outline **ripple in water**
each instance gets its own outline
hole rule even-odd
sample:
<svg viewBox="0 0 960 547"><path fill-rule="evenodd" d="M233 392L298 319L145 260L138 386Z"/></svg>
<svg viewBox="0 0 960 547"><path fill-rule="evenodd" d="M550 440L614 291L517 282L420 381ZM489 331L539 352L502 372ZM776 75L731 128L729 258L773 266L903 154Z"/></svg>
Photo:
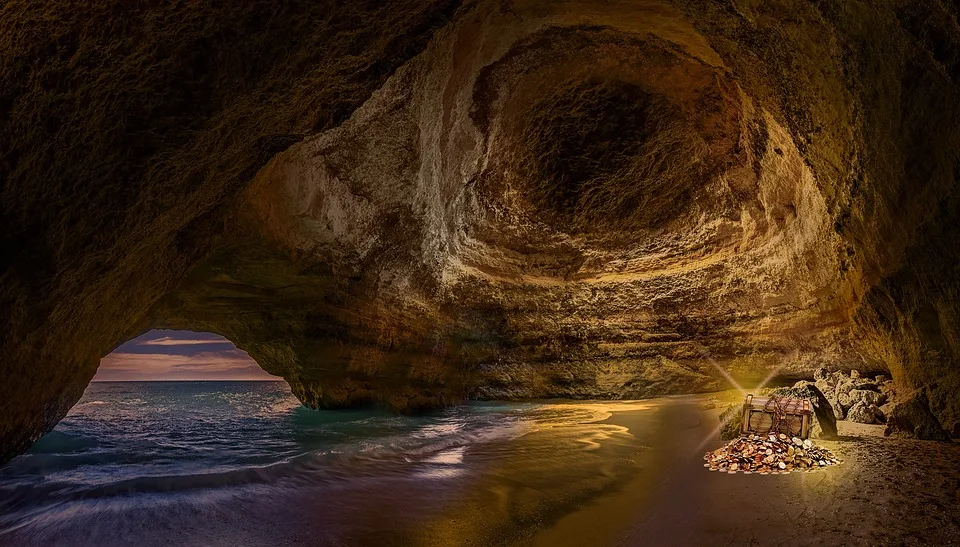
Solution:
<svg viewBox="0 0 960 547"><path fill-rule="evenodd" d="M0 468L0 545L116 544L134 541L142 546L174 542L204 544L252 544L302 541L301 532L313 543L348 542L354 530L382 527L365 522L372 515L394 512L398 528L406 518L423 519L469 500L464 485L488 483L486 477L512 471L535 480L528 466L587 464L584 456L610 438L626 439L624 428L596 423L609 415L607 405L476 403L424 416L404 417L377 410L314 411L301 407L284 382L126 382L92 384L65 419L26 454ZM388 537L399 537L400 529L387 529ZM486 485L480 491L503 489Z"/></svg>

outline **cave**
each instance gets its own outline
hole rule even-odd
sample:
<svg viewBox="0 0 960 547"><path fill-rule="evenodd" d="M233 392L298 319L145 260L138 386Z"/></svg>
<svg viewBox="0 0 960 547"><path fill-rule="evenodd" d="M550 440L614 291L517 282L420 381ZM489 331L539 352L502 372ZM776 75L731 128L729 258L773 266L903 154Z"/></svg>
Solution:
<svg viewBox="0 0 960 547"><path fill-rule="evenodd" d="M164 381L275 381L279 378L266 372L250 356L227 339L214 333L178 330L154 330L146 332L118 346L100 360L99 367L90 382Z"/></svg>
<svg viewBox="0 0 960 547"><path fill-rule="evenodd" d="M413 416L476 401L629 400L720 391L731 387L813 380L818 371L882 375L935 421L937 433L960 438L960 32L957 3L944 1L651 0L643 3L446 0L350 3L257 1L234 5L136 3L112 0L74 10L64 3L11 2L0 7L0 354L0 463L15 458L57 425L82 394L110 350L151 328L213 332L230 340L311 409L375 408ZM896 431L901 436L930 438L920 429Z"/></svg>

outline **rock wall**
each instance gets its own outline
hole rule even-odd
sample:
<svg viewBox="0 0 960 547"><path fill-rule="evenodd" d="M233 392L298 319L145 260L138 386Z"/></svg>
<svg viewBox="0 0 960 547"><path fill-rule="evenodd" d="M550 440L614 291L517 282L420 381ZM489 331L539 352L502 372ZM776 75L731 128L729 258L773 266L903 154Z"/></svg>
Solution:
<svg viewBox="0 0 960 547"><path fill-rule="evenodd" d="M68 2L5 1L0 8L0 317L0 352L3 356L0 399L0 461L23 450L58 421L77 400L105 354L136 333L151 307L179 284L201 259L221 244L226 213L255 174L275 154L306 135L339 125L402 64L423 49L435 30L454 18L459 2L409 0L389 4L321 2L169 3L111 0L78 6Z"/></svg>
<svg viewBox="0 0 960 547"><path fill-rule="evenodd" d="M932 411L947 429L960 434L960 373L957 356L958 225L960 33L956 5L939 2L672 1L610 2L518 0L469 2L395 2L387 6L252 3L238 13L205 6L137 8L110 1L76 14L57 4L5 3L0 51L2 187L0 294L4 382L0 387L0 460L22 450L68 411L109 349L146 328L167 327L207 330L226 335L270 372L284 376L303 403L319 408L381 403L406 412L480 396L625 398L716 389L727 384L721 368L742 382L811 377L815 368L884 370L907 388L926 387Z"/></svg>

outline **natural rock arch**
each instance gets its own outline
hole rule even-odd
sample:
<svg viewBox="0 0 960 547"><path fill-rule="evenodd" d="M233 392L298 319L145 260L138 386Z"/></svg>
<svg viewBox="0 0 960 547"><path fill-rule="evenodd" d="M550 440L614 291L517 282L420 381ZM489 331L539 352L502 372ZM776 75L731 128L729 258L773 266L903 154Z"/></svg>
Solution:
<svg viewBox="0 0 960 547"><path fill-rule="evenodd" d="M167 381L267 381L278 380L277 375L270 374L246 352L224 336L210 331L170 329L150 329L120 344L101 359L95 375L90 382Z"/></svg>
<svg viewBox="0 0 960 547"><path fill-rule="evenodd" d="M957 9L934 0L913 3L848 1L820 7L804 2L517 2L407 2L369 10L255 3L240 14L193 7L191 13L127 12L120 28L111 10L73 15L53 5L42 23L28 4L5 6L2 70L3 154L2 279L4 382L0 389L0 459L16 454L63 415L92 376L96 359L126 335L148 327L196 328L225 334L271 372L283 376L306 405L331 407L377 402L403 411L451 403L470 397L628 397L714 389L722 380L702 362L705 352L742 378L810 375L816 367L887 369L905 386L928 388L931 408L945 426L960 432L957 326L958 191L960 136ZM193 42L217 61L204 64L176 44ZM227 20L245 22L247 33L233 34ZM151 28L159 16L185 21ZM143 77L143 63L158 69Z"/></svg>

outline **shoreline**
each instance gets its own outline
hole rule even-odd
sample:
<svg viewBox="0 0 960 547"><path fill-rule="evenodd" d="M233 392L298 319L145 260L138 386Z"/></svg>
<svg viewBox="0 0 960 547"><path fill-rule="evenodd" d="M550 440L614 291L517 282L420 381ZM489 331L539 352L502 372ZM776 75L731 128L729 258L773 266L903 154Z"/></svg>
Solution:
<svg viewBox="0 0 960 547"><path fill-rule="evenodd" d="M883 426L839 422L840 436L837 441L814 440L843 459L841 465L805 473L768 476L712 473L702 467L702 454L724 444L714 432L721 408L703 394L669 400L658 411L660 426L673 432L645 451L641 471L617 492L595 498L578 511L565 515L552 526L539 531L531 545L709 545L720 544L835 545L960 545L960 442L943 443L882 437ZM614 413L606 422L623 426L642 438L651 440L649 418L627 411Z"/></svg>
<svg viewBox="0 0 960 547"><path fill-rule="evenodd" d="M357 545L442 546L477 545L568 546L777 544L784 545L960 545L960 444L881 438L882 427L840 422L841 439L814 442L835 452L844 462L808 473L768 476L712 473L702 467L704 453L721 445L718 415L727 402L739 399L738 391L629 401L529 401L516 408L489 408L490 416L513 416L515 421L494 420L461 436L465 421L448 417L429 426L430 442L416 444L413 451L344 452L279 478L217 488L85 498L52 508L51 520L0 533L0 545L69 545L55 531L68 528L106 545L137 543L144 546L174 543L222 545Z"/></svg>

